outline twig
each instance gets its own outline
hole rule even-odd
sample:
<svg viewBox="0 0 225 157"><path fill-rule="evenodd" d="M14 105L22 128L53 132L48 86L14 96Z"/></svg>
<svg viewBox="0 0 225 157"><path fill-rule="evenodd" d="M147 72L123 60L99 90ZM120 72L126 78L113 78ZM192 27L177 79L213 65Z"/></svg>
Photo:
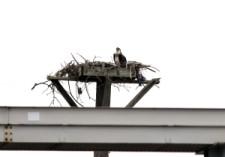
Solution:
<svg viewBox="0 0 225 157"><path fill-rule="evenodd" d="M52 83L48 84L49 81L43 81L45 82L35 83L34 86L30 89L33 90L37 87L35 86L41 85L45 85L48 87L41 93L45 93L50 87L51 91L50 92L45 95L47 95L52 94L52 100L49 106L51 106L53 104L54 106L55 100L60 104L61 107L63 105L61 103L55 95L56 91L55 92L55 88Z"/></svg>
<svg viewBox="0 0 225 157"><path fill-rule="evenodd" d="M78 52L77 55L78 55L86 62L88 62L88 60L80 54Z"/></svg>
<svg viewBox="0 0 225 157"><path fill-rule="evenodd" d="M117 89L120 93L120 89L118 85L113 84L113 87L117 88Z"/></svg>
<svg viewBox="0 0 225 157"><path fill-rule="evenodd" d="M89 98L90 99L94 101L96 100L94 99L90 96L90 95L87 85L86 81L85 83L85 87L87 94Z"/></svg>
<svg viewBox="0 0 225 157"><path fill-rule="evenodd" d="M56 104L55 103L55 99L59 104L61 108L62 106L62 105L58 98L55 96L55 89L56 88L52 87L52 93L51 91L52 95L52 100L49 106Z"/></svg>
<svg viewBox="0 0 225 157"><path fill-rule="evenodd" d="M145 68L153 72L157 72L156 71L150 68L147 67Z"/></svg>
<svg viewBox="0 0 225 157"><path fill-rule="evenodd" d="M76 92L76 98L78 101L80 94L79 96L78 90L76 90L75 94ZM76 80L75 87L76 85L75 89L77 89L79 88L78 83Z"/></svg>
<svg viewBox="0 0 225 157"><path fill-rule="evenodd" d="M74 101L82 107L85 107L83 105L78 102L79 101L75 99L71 91L69 79L68 81L69 93L71 97L72 97Z"/></svg>
<svg viewBox="0 0 225 157"><path fill-rule="evenodd" d="M32 90L34 90L36 86L41 85L47 85L49 88L51 85L52 84L48 84L46 83L50 81L43 81L45 82L35 83L31 89Z"/></svg>
<svg viewBox="0 0 225 157"><path fill-rule="evenodd" d="M158 88L160 88L160 86L158 85L154 85Z"/></svg>
<svg viewBox="0 0 225 157"><path fill-rule="evenodd" d="M76 59L72 53L71 54L71 55L73 59L76 63L78 66L79 64L79 63Z"/></svg>
<svg viewBox="0 0 225 157"><path fill-rule="evenodd" d="M147 69L151 71L156 72L156 71L159 72L161 71L155 67L151 66L149 67L144 67ZM154 70L153 71L153 69L154 69Z"/></svg>
<svg viewBox="0 0 225 157"><path fill-rule="evenodd" d="M102 57L98 56L94 56L93 61L94 63L95 61L95 59L100 58Z"/></svg>
<svg viewBox="0 0 225 157"><path fill-rule="evenodd" d="M48 86L42 93L43 94L48 91L49 88L52 88Z"/></svg>

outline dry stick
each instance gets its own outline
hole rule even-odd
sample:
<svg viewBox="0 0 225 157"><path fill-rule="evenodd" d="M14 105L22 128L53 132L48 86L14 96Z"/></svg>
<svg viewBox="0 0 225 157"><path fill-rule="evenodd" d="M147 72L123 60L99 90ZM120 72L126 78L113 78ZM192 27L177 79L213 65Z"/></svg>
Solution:
<svg viewBox="0 0 225 157"><path fill-rule="evenodd" d="M54 86L53 88L53 84L51 88L52 89L52 93L53 97L52 100L53 106L55 101L56 100L59 104L61 108L62 106L62 105L60 101L59 100L55 95L56 91Z"/></svg>
<svg viewBox="0 0 225 157"><path fill-rule="evenodd" d="M54 105L55 100L57 100L57 101L60 105L61 106L63 105L61 103L55 95L55 90L52 83L48 84L46 83L50 81L43 81L45 82L35 83L34 85L31 89L31 90L35 89L36 86L41 85L46 85L47 86L47 90L46 88L42 93L46 92L50 87L51 91L50 93L47 93L47 95L52 94L52 100L49 106L51 106L52 103Z"/></svg>
<svg viewBox="0 0 225 157"><path fill-rule="evenodd" d="M79 65L79 63L76 59L72 53L71 53L73 60L77 63L75 64Z"/></svg>
<svg viewBox="0 0 225 157"><path fill-rule="evenodd" d="M60 104L60 107L62 107L62 105L58 98L56 97L54 97L56 101Z"/></svg>
<svg viewBox="0 0 225 157"><path fill-rule="evenodd" d="M87 83L85 81L85 87L87 94L89 98L89 99L93 100L95 103L95 99L91 97L87 86Z"/></svg>
<svg viewBox="0 0 225 157"><path fill-rule="evenodd" d="M88 62L88 60L80 54L78 52L77 55L78 55L86 62Z"/></svg>
<svg viewBox="0 0 225 157"><path fill-rule="evenodd" d="M95 59L100 58L102 57L98 56L94 56L93 61L94 63L95 61Z"/></svg>
<svg viewBox="0 0 225 157"><path fill-rule="evenodd" d="M95 55L92 62L94 62L97 57Z"/></svg>
<svg viewBox="0 0 225 157"><path fill-rule="evenodd" d="M157 72L156 71L150 68L147 67L145 68L153 72Z"/></svg>
<svg viewBox="0 0 225 157"><path fill-rule="evenodd" d="M31 90L35 89L36 86L41 85L47 85L48 87L52 85L50 84L48 84L46 83L50 81L43 81L45 82L35 83L31 89Z"/></svg>
<svg viewBox="0 0 225 157"><path fill-rule="evenodd" d="M120 92L119 86L114 84L113 83L113 87L118 88L116 89Z"/></svg>
<svg viewBox="0 0 225 157"><path fill-rule="evenodd" d="M71 97L72 97L74 101L82 107L85 107L83 105L78 102L79 101L75 99L71 91L69 79L68 81L69 93Z"/></svg>
<svg viewBox="0 0 225 157"><path fill-rule="evenodd" d="M90 77L87 77L84 83L84 86L86 91L89 98L90 99L94 101L95 103L96 100L90 96L90 94L87 86L87 82L89 78Z"/></svg>
<svg viewBox="0 0 225 157"><path fill-rule="evenodd" d="M63 68L64 68L63 64L60 64L62 69Z"/></svg>
<svg viewBox="0 0 225 157"><path fill-rule="evenodd" d="M76 92L76 99L79 100L80 94L79 95L78 90L76 90L75 94ZM79 88L78 83L78 81L76 81L75 86L76 86L75 89L78 89Z"/></svg>
<svg viewBox="0 0 225 157"><path fill-rule="evenodd" d="M52 91L52 85L48 86L42 93L43 94L48 91L49 87Z"/></svg>
<svg viewBox="0 0 225 157"><path fill-rule="evenodd" d="M151 66L149 67L145 67L145 68L154 72L158 71L159 72L161 71L155 67ZM153 71L153 69L154 69L154 70Z"/></svg>
<svg viewBox="0 0 225 157"><path fill-rule="evenodd" d="M50 88L52 89L52 100L49 106L51 106L53 104L54 106L55 103L55 99L59 104L61 108L62 106L62 105L58 98L55 96L55 88L54 87Z"/></svg>
<svg viewBox="0 0 225 157"><path fill-rule="evenodd" d="M152 66L150 67L156 70L156 71L160 72L161 71L157 68Z"/></svg>
<svg viewBox="0 0 225 157"><path fill-rule="evenodd" d="M48 86L47 87L42 93L43 94L48 91L49 87L51 90L50 92L45 95L47 95L51 94L53 91L53 89L55 93L58 93L58 91L56 91L55 92L54 87L52 83L48 84L44 84Z"/></svg>
<svg viewBox="0 0 225 157"><path fill-rule="evenodd" d="M155 87L160 88L160 86L159 85L155 85Z"/></svg>

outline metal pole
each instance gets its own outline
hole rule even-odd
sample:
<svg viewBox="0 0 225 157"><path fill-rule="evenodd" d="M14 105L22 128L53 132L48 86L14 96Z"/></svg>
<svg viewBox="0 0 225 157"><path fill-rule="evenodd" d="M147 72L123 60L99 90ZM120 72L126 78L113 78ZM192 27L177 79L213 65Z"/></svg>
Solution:
<svg viewBox="0 0 225 157"><path fill-rule="evenodd" d="M105 107L109 108L110 106L111 90L111 84L110 80L109 80L106 78L102 78L101 81L97 81L96 90L96 107Z"/></svg>
<svg viewBox="0 0 225 157"><path fill-rule="evenodd" d="M130 108L134 107L139 100L151 89L154 85L159 83L159 79L153 79L138 93L126 106L126 108Z"/></svg>
<svg viewBox="0 0 225 157"><path fill-rule="evenodd" d="M215 146L214 146L210 148L204 152L204 157L225 157L225 145L217 145Z"/></svg>
<svg viewBox="0 0 225 157"><path fill-rule="evenodd" d="M51 80L53 84L65 99L71 107L79 107L77 105L70 96L60 83L59 80Z"/></svg>
<svg viewBox="0 0 225 157"><path fill-rule="evenodd" d="M110 80L105 77L103 79L102 77L100 81L97 81L96 86L96 107L105 107L109 108L110 106L111 90L111 84ZM109 157L109 152L107 151L95 151L94 153L94 157Z"/></svg>

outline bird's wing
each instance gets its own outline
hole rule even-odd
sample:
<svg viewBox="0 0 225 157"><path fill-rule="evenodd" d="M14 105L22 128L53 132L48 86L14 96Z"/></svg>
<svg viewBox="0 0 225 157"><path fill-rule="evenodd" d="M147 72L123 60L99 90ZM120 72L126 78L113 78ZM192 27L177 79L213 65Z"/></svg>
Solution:
<svg viewBox="0 0 225 157"><path fill-rule="evenodd" d="M114 52L113 56L114 62L115 60L116 54Z"/></svg>
<svg viewBox="0 0 225 157"><path fill-rule="evenodd" d="M127 62L126 57L122 54L119 56L122 58L120 58L122 62Z"/></svg>

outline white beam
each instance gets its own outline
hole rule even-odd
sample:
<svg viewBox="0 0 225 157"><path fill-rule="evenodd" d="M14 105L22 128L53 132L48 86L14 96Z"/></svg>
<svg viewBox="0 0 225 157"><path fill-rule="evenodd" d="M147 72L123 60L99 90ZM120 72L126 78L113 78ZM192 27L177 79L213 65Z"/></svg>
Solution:
<svg viewBox="0 0 225 157"><path fill-rule="evenodd" d="M182 151L186 152L193 151L198 151L212 145L219 143L225 143L225 109L180 109L154 108L124 109L120 108L104 109L83 108L85 109L60 108L6 107L0 107L0 149L21 150L21 149L32 150L117 150L132 151L136 150L153 151Z"/></svg>

